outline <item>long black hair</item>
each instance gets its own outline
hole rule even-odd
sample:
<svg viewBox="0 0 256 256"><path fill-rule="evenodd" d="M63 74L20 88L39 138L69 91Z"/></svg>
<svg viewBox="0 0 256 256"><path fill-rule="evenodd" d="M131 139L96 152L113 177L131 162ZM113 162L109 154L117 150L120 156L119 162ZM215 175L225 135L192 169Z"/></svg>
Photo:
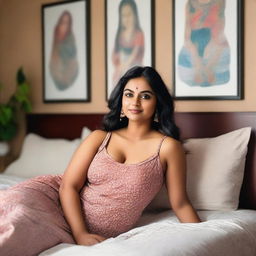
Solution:
<svg viewBox="0 0 256 256"><path fill-rule="evenodd" d="M134 78L143 77L145 78L154 92L157 100L156 107L156 114L159 122L152 121L152 127L157 130L168 136L172 137L178 140L180 139L179 129L176 125L174 119L174 103L172 97L169 92L166 86L161 77L155 69L148 66L144 67L136 66L128 70L121 78L112 92L108 101L108 105L110 112L104 116L103 121L103 129L106 131L113 131L125 127L127 127L128 123L127 117L123 117L120 121L120 115L122 107L122 100L123 92L124 88L129 80Z"/></svg>

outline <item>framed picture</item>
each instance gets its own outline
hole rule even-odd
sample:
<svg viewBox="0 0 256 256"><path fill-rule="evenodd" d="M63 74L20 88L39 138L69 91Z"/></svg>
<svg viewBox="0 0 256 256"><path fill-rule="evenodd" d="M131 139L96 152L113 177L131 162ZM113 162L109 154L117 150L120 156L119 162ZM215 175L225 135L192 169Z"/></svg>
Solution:
<svg viewBox="0 0 256 256"><path fill-rule="evenodd" d="M43 63L43 98L44 102L86 102L90 101L90 85L89 54L89 41L90 37L89 24L89 0L75 0L42 5L41 11L42 15Z"/></svg>
<svg viewBox="0 0 256 256"><path fill-rule="evenodd" d="M173 42L174 47L173 58L173 74L174 96L176 99L189 100L234 100L243 98L243 91L242 80L243 76L242 57L242 0L173 0L173 27L174 31Z"/></svg>
<svg viewBox="0 0 256 256"><path fill-rule="evenodd" d="M116 85L121 76L130 68L134 66L154 66L154 11L153 0L105 0L105 4L106 44L106 95L108 100L111 92Z"/></svg>

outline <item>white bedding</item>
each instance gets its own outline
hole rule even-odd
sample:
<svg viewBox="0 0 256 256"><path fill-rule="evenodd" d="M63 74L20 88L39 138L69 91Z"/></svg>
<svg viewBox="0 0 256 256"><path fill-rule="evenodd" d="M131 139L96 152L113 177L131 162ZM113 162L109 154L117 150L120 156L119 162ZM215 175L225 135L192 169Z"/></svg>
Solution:
<svg viewBox="0 0 256 256"><path fill-rule="evenodd" d="M78 256L82 255L91 256L103 256L107 255L116 256L138 256L142 255L153 256L218 256L226 255L239 256L256 256L256 211L252 210L240 210L234 211L199 211L199 215L204 222L197 224L187 224L179 223L173 212L169 210L159 213L144 213L139 222L137 227L115 238L110 238L99 244L90 247L67 244L61 244L47 250L40 254L40 256ZM25 179L19 177L0 174L0 188L5 189L9 186L21 181Z"/></svg>
<svg viewBox="0 0 256 256"><path fill-rule="evenodd" d="M241 210L221 212L219 211L200 211L199 213L204 222L197 224L184 224L178 222L172 211L168 210L162 213L144 214L140 220L139 227L133 229L115 238L111 238L91 247L66 244L61 244L43 252L39 256L76 256L80 255L93 256L105 255L118 256L137 256L141 255L154 256L235 256L256 256L256 211L250 210Z"/></svg>
<svg viewBox="0 0 256 256"><path fill-rule="evenodd" d="M21 182L25 180L27 178L24 178L16 176L1 174L0 175L0 190L2 190L6 189L10 186L17 184L19 182Z"/></svg>

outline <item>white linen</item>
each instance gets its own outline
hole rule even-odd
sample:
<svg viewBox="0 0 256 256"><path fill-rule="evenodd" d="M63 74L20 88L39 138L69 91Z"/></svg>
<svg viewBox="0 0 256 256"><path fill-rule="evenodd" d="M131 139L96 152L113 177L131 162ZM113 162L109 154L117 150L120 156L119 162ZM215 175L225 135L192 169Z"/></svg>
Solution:
<svg viewBox="0 0 256 256"><path fill-rule="evenodd" d="M137 227L115 238L111 238L93 246L82 246L66 244L61 244L47 250L40 254L40 256L77 256L81 255L92 256L139 256L143 255L152 256L216 256L224 255L241 256L252 256L256 255L256 211L252 210L220 211L199 211L199 215L204 222L200 223L179 223L171 210L160 213L145 213L141 218Z"/></svg>
<svg viewBox="0 0 256 256"><path fill-rule="evenodd" d="M26 179L21 177L8 175L2 174L0 174L0 190L2 190L7 189L7 188L16 184L25 180Z"/></svg>

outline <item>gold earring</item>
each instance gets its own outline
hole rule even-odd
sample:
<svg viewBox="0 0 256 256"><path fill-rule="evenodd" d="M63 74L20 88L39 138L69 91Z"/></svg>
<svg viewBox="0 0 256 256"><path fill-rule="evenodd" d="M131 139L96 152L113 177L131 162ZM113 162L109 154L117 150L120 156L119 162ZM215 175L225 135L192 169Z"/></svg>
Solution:
<svg viewBox="0 0 256 256"><path fill-rule="evenodd" d="M121 110L120 117L120 121L122 121L122 120L125 116L124 112L122 111L124 110Z"/></svg>

